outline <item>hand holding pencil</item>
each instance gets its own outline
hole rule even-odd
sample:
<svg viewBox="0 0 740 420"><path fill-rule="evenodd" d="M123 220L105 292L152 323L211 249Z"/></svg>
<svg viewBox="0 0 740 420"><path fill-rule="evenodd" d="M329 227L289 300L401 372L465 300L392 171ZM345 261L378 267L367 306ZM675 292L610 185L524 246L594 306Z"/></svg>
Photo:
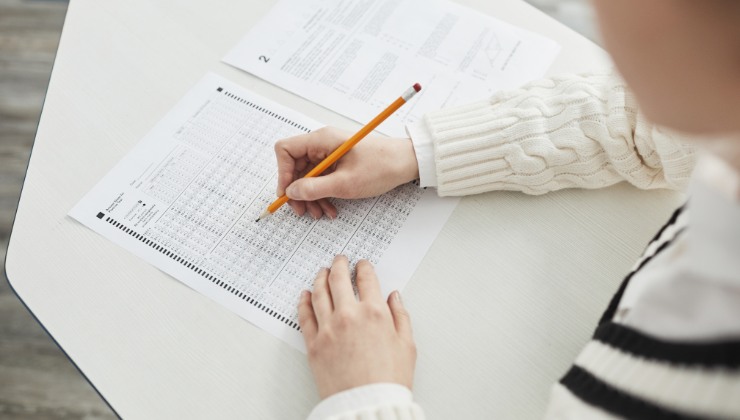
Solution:
<svg viewBox="0 0 740 420"><path fill-rule="evenodd" d="M372 135L364 136L375 128L368 124L353 137L351 133L336 128L326 127L310 133L281 140L276 143L275 148L278 167L278 182L276 194L280 197L286 194L289 204L298 215L308 214L317 219L324 215L333 218L337 216L337 209L326 199L331 197L344 198L363 198L380 195L400 185L418 178L418 168L411 140ZM363 134L341 158L330 164L321 176L303 177L320 164L336 150L346 142L359 134Z"/></svg>

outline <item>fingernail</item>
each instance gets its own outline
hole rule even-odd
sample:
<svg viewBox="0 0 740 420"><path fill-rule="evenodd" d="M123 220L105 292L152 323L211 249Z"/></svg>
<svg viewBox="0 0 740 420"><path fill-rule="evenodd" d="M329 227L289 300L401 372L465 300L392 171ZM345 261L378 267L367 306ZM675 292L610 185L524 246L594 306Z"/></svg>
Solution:
<svg viewBox="0 0 740 420"><path fill-rule="evenodd" d="M291 185L290 187L289 185L285 191L285 193L289 198L294 199L300 200L300 197L297 196L297 192L295 187Z"/></svg>
<svg viewBox="0 0 740 420"><path fill-rule="evenodd" d="M395 297L394 297L399 304L403 305L403 304L400 293L399 291L395 291Z"/></svg>

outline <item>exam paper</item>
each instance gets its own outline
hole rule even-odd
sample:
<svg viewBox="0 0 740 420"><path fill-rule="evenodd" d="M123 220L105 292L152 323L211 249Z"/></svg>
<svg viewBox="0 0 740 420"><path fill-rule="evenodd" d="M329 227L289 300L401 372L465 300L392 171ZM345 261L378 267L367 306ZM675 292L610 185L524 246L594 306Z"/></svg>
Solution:
<svg viewBox="0 0 740 420"><path fill-rule="evenodd" d="M329 267L335 254L343 253L353 262L365 258L375 263L384 294L402 287L410 278L458 202L454 199L443 199L411 182L379 197L352 201L334 200L339 212L335 220L298 217L286 206L258 223L254 221L275 198L276 168L273 146L278 139L307 132L321 125L303 115L252 93L214 74L208 74L69 212L73 218L246 319L304 352L305 348L298 324L296 308L301 290L312 288L314 276L321 267Z"/></svg>
<svg viewBox="0 0 740 420"><path fill-rule="evenodd" d="M225 62L364 124L414 83L420 82L423 88L410 104L398 111L379 127L378 131L391 136L405 136L404 126L421 118L426 112L488 98L498 90L515 88L529 81L542 77L559 52L560 46L551 40L448 1L438 0L280 0L224 58Z"/></svg>

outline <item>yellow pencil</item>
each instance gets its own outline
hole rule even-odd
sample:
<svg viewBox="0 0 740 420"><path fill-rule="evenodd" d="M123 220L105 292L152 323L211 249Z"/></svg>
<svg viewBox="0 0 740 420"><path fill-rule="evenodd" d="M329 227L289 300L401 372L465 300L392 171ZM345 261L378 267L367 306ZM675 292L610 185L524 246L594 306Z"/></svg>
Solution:
<svg viewBox="0 0 740 420"><path fill-rule="evenodd" d="M390 105L355 134L347 140L309 172L303 178L315 177L321 174L331 166L361 140L366 136L416 94L421 90L421 85L417 83L408 89L397 99ZM282 205L290 200L286 195L282 195L271 204L267 208L256 221L259 221L278 210Z"/></svg>

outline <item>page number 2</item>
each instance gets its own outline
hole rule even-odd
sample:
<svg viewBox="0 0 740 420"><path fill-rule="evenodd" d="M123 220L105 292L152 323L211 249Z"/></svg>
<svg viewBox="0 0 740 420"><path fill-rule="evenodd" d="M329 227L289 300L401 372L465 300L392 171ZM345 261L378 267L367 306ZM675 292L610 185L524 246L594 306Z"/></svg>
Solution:
<svg viewBox="0 0 740 420"><path fill-rule="evenodd" d="M271 59L263 55L260 55L258 59L263 62L268 63L270 60Z"/></svg>

